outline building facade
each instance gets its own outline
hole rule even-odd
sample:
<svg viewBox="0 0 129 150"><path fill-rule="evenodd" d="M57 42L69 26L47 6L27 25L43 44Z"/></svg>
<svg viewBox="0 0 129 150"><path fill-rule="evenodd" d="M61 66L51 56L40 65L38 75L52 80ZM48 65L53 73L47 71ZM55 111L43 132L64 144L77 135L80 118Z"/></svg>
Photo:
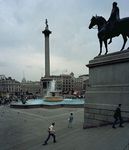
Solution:
<svg viewBox="0 0 129 150"><path fill-rule="evenodd" d="M72 95L79 96L84 95L84 94L86 90L86 86L88 83L88 75L82 75L77 78L74 75L74 73L69 73L71 74L52 75L48 78L49 77L42 77L40 81L26 81L26 80L24 77L21 82L15 80L10 77L7 78L6 76L2 75L0 75L0 96L7 96L5 97L15 96L19 97L23 96L29 98L35 98L39 97L44 98L42 97L46 96L48 90L49 90L51 83L52 80L55 80L55 90L59 91L60 95Z"/></svg>
<svg viewBox="0 0 129 150"><path fill-rule="evenodd" d="M6 96L5 97L15 96L19 96L20 94L21 89L20 82L15 80L15 79L10 78L12 77L7 77L4 75L0 75L0 96L2 97Z"/></svg>
<svg viewBox="0 0 129 150"><path fill-rule="evenodd" d="M40 81L41 89L41 95L44 97L46 95L50 85L50 82L53 80L57 81L56 82L55 89L61 91L59 92L63 95L67 94L69 95L73 95L75 94L77 96L75 93L77 93L79 97L79 95L84 95L86 88L86 82L87 84L86 80L88 80L89 76L87 75L82 75L77 78L74 77L74 73L73 72L69 74L62 74L58 76L57 75L53 75L48 78L50 79L43 77L42 77Z"/></svg>
<svg viewBox="0 0 129 150"><path fill-rule="evenodd" d="M23 97L31 98L35 98L40 97L41 93L40 95L40 82L38 81L26 81L24 77L21 83L21 94L25 96Z"/></svg>

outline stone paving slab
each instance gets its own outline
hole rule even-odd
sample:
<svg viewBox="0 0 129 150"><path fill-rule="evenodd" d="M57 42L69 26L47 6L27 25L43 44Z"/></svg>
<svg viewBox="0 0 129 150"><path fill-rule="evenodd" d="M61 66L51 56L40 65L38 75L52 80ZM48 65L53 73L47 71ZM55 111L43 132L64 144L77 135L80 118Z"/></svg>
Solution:
<svg viewBox="0 0 129 150"><path fill-rule="evenodd" d="M81 108L69 108L47 109L42 108L28 109L14 109L7 106L0 106L0 150L122 150L129 141L129 124L127 123L123 125L126 127L122 128L112 129L110 125L102 127L87 129L83 130L83 126L84 110ZM48 145L44 146L42 144L45 139L47 135L47 128L55 120L56 124L57 143L53 144L51 139ZM67 128L68 122L68 117L71 111L74 113L74 127L71 129Z"/></svg>

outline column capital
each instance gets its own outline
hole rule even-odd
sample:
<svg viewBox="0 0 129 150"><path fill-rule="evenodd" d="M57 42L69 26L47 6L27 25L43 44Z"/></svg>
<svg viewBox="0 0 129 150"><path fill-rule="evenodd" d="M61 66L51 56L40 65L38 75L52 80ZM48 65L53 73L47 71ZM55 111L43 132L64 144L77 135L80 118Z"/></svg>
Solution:
<svg viewBox="0 0 129 150"><path fill-rule="evenodd" d="M50 31L51 30L46 29L43 31L42 32L45 36L49 36L49 34L53 33Z"/></svg>
<svg viewBox="0 0 129 150"><path fill-rule="evenodd" d="M41 32L46 36L50 36L48 35L52 33L49 29L48 22L46 18L45 22L45 26L46 24L45 30Z"/></svg>

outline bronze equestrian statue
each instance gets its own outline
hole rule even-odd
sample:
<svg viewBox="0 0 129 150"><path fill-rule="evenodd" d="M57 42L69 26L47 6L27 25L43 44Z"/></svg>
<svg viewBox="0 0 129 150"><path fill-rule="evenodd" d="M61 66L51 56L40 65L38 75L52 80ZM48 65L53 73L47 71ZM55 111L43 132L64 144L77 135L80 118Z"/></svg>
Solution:
<svg viewBox="0 0 129 150"><path fill-rule="evenodd" d="M112 42L112 38L117 36L122 35L124 41L123 45L121 49L121 51L123 50L127 41L127 39L129 36L129 17L124 18L120 19L119 14L119 8L117 7L117 3L115 2L113 2L113 8L110 16L108 21L107 22L105 18L101 16L97 16L97 15L92 17L89 27L89 29L93 28L96 24L98 28L98 37L100 45L100 51L99 55L101 55L102 51L102 46L103 42L104 42L106 50L105 54L109 53L108 52L108 49L107 40L110 39L109 44Z"/></svg>

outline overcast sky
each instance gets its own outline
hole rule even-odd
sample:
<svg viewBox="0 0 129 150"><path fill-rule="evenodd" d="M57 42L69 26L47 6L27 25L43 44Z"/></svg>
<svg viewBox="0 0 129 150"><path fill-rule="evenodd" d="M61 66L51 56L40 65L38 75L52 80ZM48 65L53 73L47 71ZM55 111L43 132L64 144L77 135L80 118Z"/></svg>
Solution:
<svg viewBox="0 0 129 150"><path fill-rule="evenodd" d="M19 81L21 81L24 75L27 80L38 81L45 73L44 69L45 65L44 50L45 45L44 40L44 36L41 31L45 29L45 20L47 17L48 21L49 29L53 32L50 36L50 58L51 60L50 65L51 71L51 75L58 75L63 73L67 73L74 72L76 77L80 75L88 73L88 69L85 65L99 53L99 45L97 35L97 30L93 29L89 30L88 28L92 15L101 15L108 19L111 11L112 5L113 0L0 0L0 74L4 74L8 77L9 76ZM129 0L118 0L118 5L120 9L120 18L129 16ZM109 52L113 52L118 51L121 47L123 43L121 35L118 37L113 39L113 43L109 47ZM129 47L129 42L127 42L126 48Z"/></svg>

